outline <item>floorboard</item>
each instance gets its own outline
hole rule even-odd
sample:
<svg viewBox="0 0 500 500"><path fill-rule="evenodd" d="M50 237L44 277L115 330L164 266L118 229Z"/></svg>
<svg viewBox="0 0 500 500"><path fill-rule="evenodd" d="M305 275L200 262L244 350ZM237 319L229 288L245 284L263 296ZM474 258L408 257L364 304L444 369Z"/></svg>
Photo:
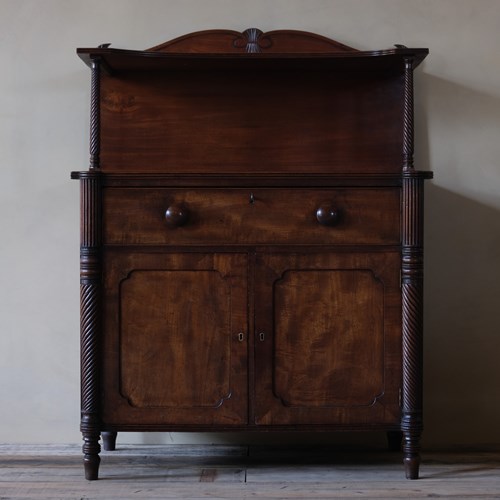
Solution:
<svg viewBox="0 0 500 500"><path fill-rule="evenodd" d="M427 453L423 455L420 481L405 480L400 454L383 451L351 451L314 448L289 449L280 447L208 446L177 445L161 446L123 446L114 452L103 452L99 480L90 482L84 479L80 446L58 446L0 445L0 499L100 500L155 499L276 499L382 498L386 499L411 498L500 498L500 452Z"/></svg>

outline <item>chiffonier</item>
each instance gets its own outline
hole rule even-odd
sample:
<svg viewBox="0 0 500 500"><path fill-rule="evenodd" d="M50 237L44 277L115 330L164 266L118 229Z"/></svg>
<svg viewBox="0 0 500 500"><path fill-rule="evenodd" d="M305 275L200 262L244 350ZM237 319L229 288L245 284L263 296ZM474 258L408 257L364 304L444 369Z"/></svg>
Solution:
<svg viewBox="0 0 500 500"><path fill-rule="evenodd" d="M117 431L291 431L379 430L388 434L393 447L402 448L407 478L418 478L422 409L423 183L432 175L413 166L413 72L429 51L398 46L388 50L360 51L313 33L285 30L264 33L253 28L245 31L213 30L190 34L144 51L120 50L104 45L76 50L91 70L90 168L72 175L81 185L81 427L86 478L97 480L101 433L105 449L114 449Z"/></svg>

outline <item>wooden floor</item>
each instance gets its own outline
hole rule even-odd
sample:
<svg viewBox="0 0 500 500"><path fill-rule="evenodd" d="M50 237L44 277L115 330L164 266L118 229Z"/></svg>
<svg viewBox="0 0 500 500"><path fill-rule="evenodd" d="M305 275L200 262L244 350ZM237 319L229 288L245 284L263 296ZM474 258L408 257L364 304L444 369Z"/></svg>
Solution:
<svg viewBox="0 0 500 500"><path fill-rule="evenodd" d="M380 451L354 451L318 449L297 449L230 446L197 446L187 445L165 446L121 446L116 452L103 452L99 480L91 482L84 480L80 446L54 446L0 445L0 499L79 499L219 499L274 499L379 498L500 498L500 452L450 453L424 453L420 480L410 481L405 480L399 453Z"/></svg>

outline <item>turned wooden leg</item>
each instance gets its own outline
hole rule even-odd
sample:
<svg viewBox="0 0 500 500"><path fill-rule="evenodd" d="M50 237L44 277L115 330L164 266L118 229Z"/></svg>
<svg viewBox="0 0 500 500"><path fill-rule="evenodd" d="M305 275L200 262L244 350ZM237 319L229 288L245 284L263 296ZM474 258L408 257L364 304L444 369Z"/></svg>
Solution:
<svg viewBox="0 0 500 500"><path fill-rule="evenodd" d="M99 454L100 452L99 437L100 437L99 433L91 432L83 432L83 438L84 442L82 450L84 454L83 463L84 461L85 478L88 480L98 480L98 475L100 460Z"/></svg>
<svg viewBox="0 0 500 500"><path fill-rule="evenodd" d="M404 432L404 437L403 446L405 474L407 479L419 479L420 453L420 432L409 432Z"/></svg>
<svg viewBox="0 0 500 500"><path fill-rule="evenodd" d="M106 451L114 451L116 450L116 446L117 432L102 432L103 444L103 449Z"/></svg>
<svg viewBox="0 0 500 500"><path fill-rule="evenodd" d="M388 449L391 451L397 452L401 451L402 441L403 437L403 433L400 431L389 431L387 433Z"/></svg>

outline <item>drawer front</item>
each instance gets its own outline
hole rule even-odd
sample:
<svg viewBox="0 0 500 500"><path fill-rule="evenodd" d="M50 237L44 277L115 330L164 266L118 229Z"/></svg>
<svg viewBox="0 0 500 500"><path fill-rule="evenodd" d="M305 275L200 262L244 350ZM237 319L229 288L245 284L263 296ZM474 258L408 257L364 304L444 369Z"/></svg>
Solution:
<svg viewBox="0 0 500 500"><path fill-rule="evenodd" d="M318 189L281 188L237 189L204 188L200 189L134 188L110 188L104 189L103 199L104 219L104 243L110 245L279 245L283 244L314 245L393 245L400 243L400 192L398 188Z"/></svg>

